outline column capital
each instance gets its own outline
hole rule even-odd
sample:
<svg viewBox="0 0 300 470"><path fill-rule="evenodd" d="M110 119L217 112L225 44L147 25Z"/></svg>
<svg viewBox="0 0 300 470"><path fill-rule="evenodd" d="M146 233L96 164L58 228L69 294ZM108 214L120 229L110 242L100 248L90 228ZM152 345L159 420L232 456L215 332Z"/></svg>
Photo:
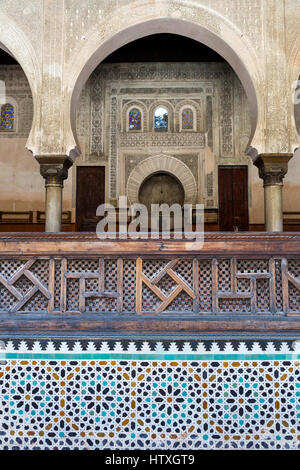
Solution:
<svg viewBox="0 0 300 470"><path fill-rule="evenodd" d="M63 180L67 179L68 175L68 169L72 166L73 162L70 158L65 155L54 155L49 156L45 155L39 155L35 157L40 165L40 173L45 180L46 187L51 185L52 186L63 186Z"/></svg>
<svg viewBox="0 0 300 470"><path fill-rule="evenodd" d="M264 153L258 155L254 161L254 165L259 169L259 176L264 182L264 186L283 185L283 180L288 170L288 166L289 160L293 157L293 153L272 154L274 153Z"/></svg>

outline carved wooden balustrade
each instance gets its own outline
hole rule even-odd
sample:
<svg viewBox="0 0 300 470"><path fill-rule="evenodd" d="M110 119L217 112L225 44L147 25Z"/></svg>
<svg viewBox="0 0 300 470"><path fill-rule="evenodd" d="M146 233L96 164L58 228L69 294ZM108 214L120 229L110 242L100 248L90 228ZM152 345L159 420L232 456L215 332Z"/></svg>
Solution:
<svg viewBox="0 0 300 470"><path fill-rule="evenodd" d="M91 334L118 332L160 333L235 332L300 331L300 234L207 234L202 248L195 242L169 240L137 241L101 241L94 235L78 234L3 234L0 238L0 332L14 334L35 333L76 334L85 332Z"/></svg>

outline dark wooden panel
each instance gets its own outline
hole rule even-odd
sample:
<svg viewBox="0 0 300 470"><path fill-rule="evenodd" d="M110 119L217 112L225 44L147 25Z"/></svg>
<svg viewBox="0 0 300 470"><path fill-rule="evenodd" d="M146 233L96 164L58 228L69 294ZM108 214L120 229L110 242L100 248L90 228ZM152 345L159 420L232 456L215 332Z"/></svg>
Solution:
<svg viewBox="0 0 300 470"><path fill-rule="evenodd" d="M77 166L77 179L76 202L76 220L78 231L95 231L96 226L98 219L96 216L97 207L101 204L105 202L105 167L101 166Z"/></svg>
<svg viewBox="0 0 300 470"><path fill-rule="evenodd" d="M192 335L196 333L242 333L269 334L281 332L299 335L300 329L300 323L299 319L291 319L288 321L282 317L277 319L249 320L241 318L237 319L227 318L196 319L152 318L148 316L133 316L125 318L124 315L117 317L116 316L108 317L95 318L95 315L89 315L82 317L75 315L38 318L29 317L24 315L19 315L16 319L11 316L1 317L0 333L12 335L37 333L46 334L55 334L55 336L69 336L75 333L98 335L105 334L107 335L117 333L121 337L123 333L128 333L136 335L156 333L162 335L182 334L185 333Z"/></svg>
<svg viewBox="0 0 300 470"><path fill-rule="evenodd" d="M219 183L219 222L221 231L234 231L237 227L239 231L247 231L249 226L248 205L248 168L245 166L220 166L218 171Z"/></svg>
<svg viewBox="0 0 300 470"><path fill-rule="evenodd" d="M158 256L164 255L173 256L181 254L187 257L198 254L204 257L221 256L235 256L240 255L251 258L256 258L264 255L269 256L283 255L300 257L300 233L294 233L220 233L205 233L204 244L196 242L181 240L101 240L94 234L64 233L0 233L0 256L9 258L20 255L30 256L43 255L69 256L73 255L83 257L103 255L116 255L137 256L141 255Z"/></svg>
<svg viewBox="0 0 300 470"><path fill-rule="evenodd" d="M248 167L234 167L233 170L232 193L233 193L233 221L234 225L238 226L239 231L247 231L249 223L248 198Z"/></svg>
<svg viewBox="0 0 300 470"><path fill-rule="evenodd" d="M45 224L43 223L1 223L0 226L0 232L7 233L7 232L14 233L22 233L26 232L33 233L38 233L45 232ZM76 224L74 223L66 224L62 223L62 232L74 232L76 229Z"/></svg>
<svg viewBox="0 0 300 470"><path fill-rule="evenodd" d="M219 198L219 222L221 231L233 231L233 205L232 178L232 171L229 169L219 167L218 174Z"/></svg>

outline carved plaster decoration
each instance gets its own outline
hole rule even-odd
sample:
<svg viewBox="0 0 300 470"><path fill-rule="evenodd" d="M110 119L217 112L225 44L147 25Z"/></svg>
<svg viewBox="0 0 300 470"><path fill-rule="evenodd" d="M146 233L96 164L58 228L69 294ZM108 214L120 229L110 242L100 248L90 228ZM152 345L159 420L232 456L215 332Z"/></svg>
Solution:
<svg viewBox="0 0 300 470"><path fill-rule="evenodd" d="M245 112L242 105L237 104L234 110L233 103L234 74L227 64L219 63L202 63L178 64L174 63L164 64L158 63L150 64L138 64L133 68L128 64L104 64L96 69L89 83L92 88L89 95L96 98L98 105L96 109L91 103L91 119L97 122L102 121L102 127L91 124L92 133L91 140L91 148L95 148L94 139L103 141L103 136L97 137L97 132L102 135L105 128L107 148L103 148L103 156L109 154L110 198L116 199L119 189L119 154L121 149L146 149L150 151L168 149L170 154L174 148L204 149L207 144L214 150L216 161L226 161L230 164L237 157L233 143L233 120L235 111L238 114ZM167 132L155 132L153 128L153 114L156 107L161 105L167 107L169 114L169 126ZM192 106L195 111L197 132L181 132L180 124L181 118L181 112L185 105ZM128 113L133 106L141 110L143 118L143 125L141 131L128 132ZM98 87L100 81L102 85L101 96L102 109L105 109L104 115L99 119L100 101ZM110 99L111 110L107 108L107 104ZM116 103L113 98L117 96ZM247 114L245 119L249 121ZM107 121L109 116L109 126ZM220 134L218 130L220 125Z"/></svg>
<svg viewBox="0 0 300 470"><path fill-rule="evenodd" d="M193 147L204 148L206 142L204 133L194 133L194 134L182 132L176 133L161 132L145 133L124 133L120 134L120 147L126 147L124 148L135 147L143 148L156 147Z"/></svg>
<svg viewBox="0 0 300 470"><path fill-rule="evenodd" d="M25 71L32 89L35 114L33 118L33 128L28 145L37 154L45 152L54 154L58 147L65 153L74 143L72 122L75 118L75 109L80 93L79 89L89 76L96 63L100 63L108 54L130 40L163 31L168 33L187 34L194 39L199 40L224 55L239 74L251 103L253 146L259 149L258 153L293 151L298 143L291 104L292 82L297 79L296 73L299 68L299 30L297 22L299 7L298 0L267 2L256 0L245 4L245 0L203 0L199 3L185 0L146 0L142 2L129 0L107 2L103 0L94 0L90 2L75 0L37 2L33 0L2 0L0 8L0 41L17 59ZM228 113L222 139L225 153L232 144L226 130L230 125L230 116ZM160 70L158 80L167 81L172 65L164 71ZM90 149L92 153L99 152L100 145ZM183 78L185 66L177 76ZM143 70L138 66L141 79Z"/></svg>
<svg viewBox="0 0 300 470"><path fill-rule="evenodd" d="M197 197L197 187L195 179L192 173L186 165L178 159L168 155L160 154L148 158L139 163L132 171L129 176L127 184L127 196L130 204L139 203L139 189L144 180L149 176L158 172L166 172L177 178L181 183L183 187L185 195L185 203L195 204Z"/></svg>
<svg viewBox="0 0 300 470"><path fill-rule="evenodd" d="M0 133L0 137L11 138L17 137L20 138L28 138L29 133L32 125L33 117L33 99L28 81L24 73L19 65L4 65L0 67L0 80L4 82L5 88L5 94L1 98L1 105L5 103L10 103L14 108L14 130L9 132L1 131Z"/></svg>
<svg viewBox="0 0 300 470"><path fill-rule="evenodd" d="M110 126L110 144L109 163L110 171L109 175L110 179L109 183L110 191L110 197L114 199L117 197L117 165L118 167L117 154L118 151L117 146L117 99L114 95L111 99L111 103Z"/></svg>
<svg viewBox="0 0 300 470"><path fill-rule="evenodd" d="M98 156L102 155L104 149L103 146L103 122L104 118L103 87L103 81L98 79L97 74L92 74L88 84L89 89L90 87L91 105L91 113L90 111L91 119L90 117L91 122L90 145L90 153Z"/></svg>
<svg viewBox="0 0 300 470"><path fill-rule="evenodd" d="M11 96L7 95L6 95L3 101L6 101L0 103L0 111L3 104L9 104L14 107L13 108L13 129L11 130L1 130L0 132L0 136L9 137L16 137L18 134L18 125L20 113L19 104L18 106L18 101L20 102L20 98L17 102L17 100Z"/></svg>

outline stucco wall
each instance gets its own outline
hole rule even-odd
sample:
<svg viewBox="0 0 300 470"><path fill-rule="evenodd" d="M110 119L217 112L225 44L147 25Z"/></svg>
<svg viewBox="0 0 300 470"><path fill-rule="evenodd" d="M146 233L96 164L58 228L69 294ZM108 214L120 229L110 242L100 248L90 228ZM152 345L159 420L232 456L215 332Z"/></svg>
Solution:
<svg viewBox="0 0 300 470"><path fill-rule="evenodd" d="M35 211L37 210L44 211L45 203L45 195L44 180L40 174L40 169L39 165L33 157L31 152L25 149L26 139L16 137L12 139L4 138L0 138L0 172L1 176L0 193L0 211ZM72 209L72 173L69 178L65 183L63 206L65 211Z"/></svg>

